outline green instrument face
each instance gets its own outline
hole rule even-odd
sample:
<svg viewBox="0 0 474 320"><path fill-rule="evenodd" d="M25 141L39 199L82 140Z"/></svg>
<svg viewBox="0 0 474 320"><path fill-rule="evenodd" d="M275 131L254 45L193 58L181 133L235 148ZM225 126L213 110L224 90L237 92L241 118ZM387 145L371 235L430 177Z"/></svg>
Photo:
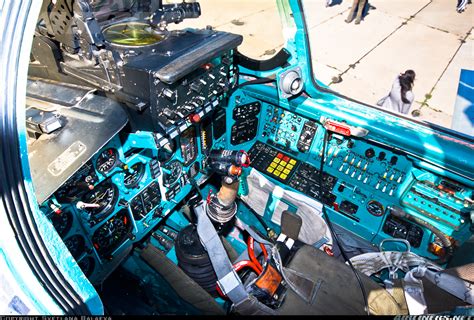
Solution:
<svg viewBox="0 0 474 320"><path fill-rule="evenodd" d="M141 46L145 46L155 44L161 41L165 38L165 35L159 33L152 29L148 24L137 22L128 22L124 23L120 23L107 27L103 32L105 37L110 43L118 45L136 47Z"/></svg>

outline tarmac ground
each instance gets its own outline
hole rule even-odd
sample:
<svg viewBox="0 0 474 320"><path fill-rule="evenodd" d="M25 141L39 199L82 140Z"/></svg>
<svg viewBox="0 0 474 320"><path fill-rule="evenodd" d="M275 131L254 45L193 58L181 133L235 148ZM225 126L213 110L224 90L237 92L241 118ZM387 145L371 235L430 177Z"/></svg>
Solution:
<svg viewBox="0 0 474 320"><path fill-rule="evenodd" d="M373 105L382 97L388 93L396 76L407 69L413 69L417 74L413 91L416 99L411 109L420 119L447 127L451 125L461 68L474 70L474 32L474 4L470 4L462 14L456 11L457 0L369 0L370 8L360 24L348 23L344 21L352 4L353 0L333 0L333 5L326 8L326 0L303 0L304 8L310 41L315 76L334 90L356 99ZM267 59L285 45L281 24L275 0L201 0L202 12L201 18L194 20L188 20L176 27L204 27L209 24L216 29L242 34L244 38L240 51L254 58Z"/></svg>

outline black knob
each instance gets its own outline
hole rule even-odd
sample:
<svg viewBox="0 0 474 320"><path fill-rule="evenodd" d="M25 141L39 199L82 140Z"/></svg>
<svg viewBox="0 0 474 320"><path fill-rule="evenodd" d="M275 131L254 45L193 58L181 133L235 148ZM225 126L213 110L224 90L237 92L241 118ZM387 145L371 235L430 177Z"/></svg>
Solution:
<svg viewBox="0 0 474 320"><path fill-rule="evenodd" d="M365 155L367 158L371 158L375 156L375 152L374 149L370 148L365 151Z"/></svg>
<svg viewBox="0 0 474 320"><path fill-rule="evenodd" d="M396 164L398 160L399 159L395 156L392 156L391 161L390 159L390 163L393 167L393 165L397 165Z"/></svg>
<svg viewBox="0 0 474 320"><path fill-rule="evenodd" d="M349 148L353 148L354 144L354 142L351 138L347 143L347 147Z"/></svg>

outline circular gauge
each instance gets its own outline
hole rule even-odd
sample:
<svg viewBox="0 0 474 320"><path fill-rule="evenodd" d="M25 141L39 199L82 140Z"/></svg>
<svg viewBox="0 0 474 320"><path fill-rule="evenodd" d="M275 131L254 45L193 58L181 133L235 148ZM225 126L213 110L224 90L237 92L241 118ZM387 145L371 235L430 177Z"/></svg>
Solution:
<svg viewBox="0 0 474 320"><path fill-rule="evenodd" d="M54 213L51 217L51 221L54 227L58 233L61 237L62 238L68 233L72 226L73 219L72 215L70 211L62 211L62 212L58 214Z"/></svg>
<svg viewBox="0 0 474 320"><path fill-rule="evenodd" d="M119 163L118 151L113 148L109 148L101 152L96 162L96 167L98 171L104 174L108 173L109 172L115 168Z"/></svg>
<svg viewBox="0 0 474 320"><path fill-rule="evenodd" d="M163 184L167 187L171 186L173 184L181 177L182 171L182 163L177 160L175 160L163 166L164 175L163 176Z"/></svg>
<svg viewBox="0 0 474 320"><path fill-rule="evenodd" d="M80 235L73 235L65 240L64 242L71 254L76 260L84 253L85 249L85 242L84 238Z"/></svg>
<svg viewBox="0 0 474 320"><path fill-rule="evenodd" d="M145 168L146 168L144 164L140 162L138 162L130 167L130 169L125 173L124 178L124 183L125 187L130 188L135 188L141 180L143 177L145 173Z"/></svg>
<svg viewBox="0 0 474 320"><path fill-rule="evenodd" d="M121 210L113 217L106 222L98 229L97 229L92 238L93 244L98 253L102 257L106 257L119 247L127 238L132 226L129 218L127 210Z"/></svg>
<svg viewBox="0 0 474 320"><path fill-rule="evenodd" d="M84 258L78 263L78 264L80 268L81 268L84 274L88 277L91 275L95 268L95 261L92 257L88 256Z"/></svg>
<svg viewBox="0 0 474 320"><path fill-rule="evenodd" d="M56 198L61 202L71 202L76 201L82 197L85 193L89 191L91 187L97 182L98 178L95 170L91 160L82 166L68 181L64 183L61 187L56 193Z"/></svg>
<svg viewBox="0 0 474 320"><path fill-rule="evenodd" d="M99 222L114 210L115 205L118 199L118 188L113 184L105 182L97 186L83 198L83 201L89 205L95 205L95 207L90 206L85 209L91 213L91 220L97 223Z"/></svg>
<svg viewBox="0 0 474 320"><path fill-rule="evenodd" d="M149 24L138 22L127 22L123 23L118 23L110 26L104 29L103 33L106 40L115 45L126 47L132 47L147 46L159 43L160 42L165 39L166 35L159 31L151 28Z"/></svg>
<svg viewBox="0 0 474 320"><path fill-rule="evenodd" d="M383 206L380 202L373 200L372 200L367 203L367 211L371 214L378 217L383 215L384 211L384 207Z"/></svg>

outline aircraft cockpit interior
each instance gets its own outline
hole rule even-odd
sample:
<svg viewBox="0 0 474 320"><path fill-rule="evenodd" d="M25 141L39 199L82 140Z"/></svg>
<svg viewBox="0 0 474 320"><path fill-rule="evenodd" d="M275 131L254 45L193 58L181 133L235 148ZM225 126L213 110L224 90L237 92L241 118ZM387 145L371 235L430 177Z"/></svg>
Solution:
<svg viewBox="0 0 474 320"><path fill-rule="evenodd" d="M382 314L413 314L413 292L422 292L421 313L465 312L473 302L472 280L462 277L464 270L473 270L472 247L467 247L474 231L474 143L459 136L356 103L324 90L314 91L308 58L302 55L305 39L298 21L284 48L271 59L260 61L246 56L239 51L243 36L210 28L175 28L185 19L199 19L202 10L199 2L165 3L149 0L44 0L31 47L26 103L26 121L30 167L38 205L50 229L52 240L71 276L89 283L91 292L99 297L105 314L118 315L203 314L207 315ZM301 20L300 1L279 1L283 15Z"/></svg>

